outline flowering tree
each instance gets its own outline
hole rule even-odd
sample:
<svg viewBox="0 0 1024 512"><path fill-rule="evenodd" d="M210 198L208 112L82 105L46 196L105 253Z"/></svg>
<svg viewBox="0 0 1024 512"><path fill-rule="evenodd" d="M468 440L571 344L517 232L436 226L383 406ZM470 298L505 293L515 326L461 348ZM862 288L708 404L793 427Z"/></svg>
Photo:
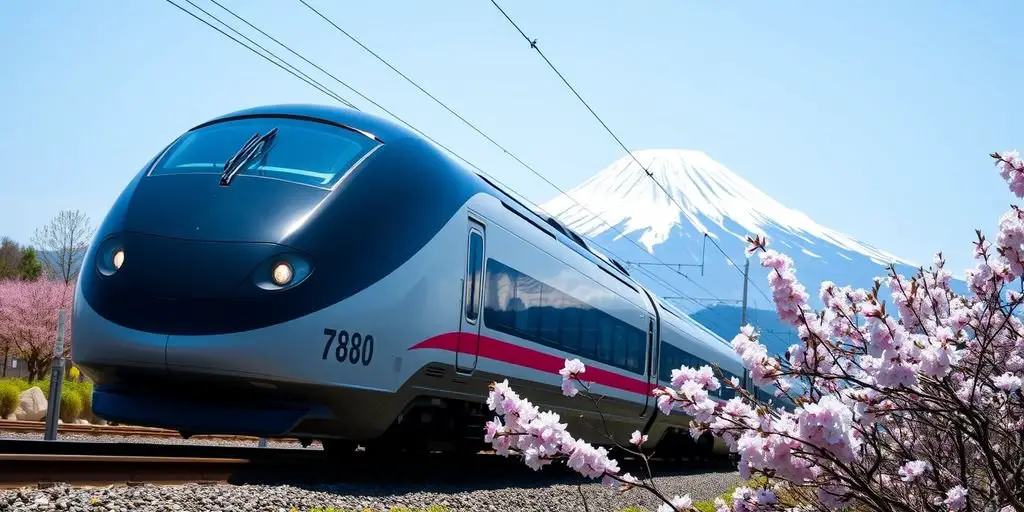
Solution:
<svg viewBox="0 0 1024 512"><path fill-rule="evenodd" d="M720 379L720 369L682 367L672 371L672 386L652 391L663 414L679 407L691 417L691 434L695 437L709 431L740 456L738 469L744 478L762 477L763 487L738 487L729 503L716 499L717 511L856 509L881 511L1024 510L1024 410L1021 391L1024 368L1024 325L1018 317L1024 290L1024 212L1015 205L1001 217L994 247L979 230L973 252L978 264L967 272L968 295L954 293L941 252L930 267L909 278L898 274L893 266L867 290L825 282L820 287L821 311L810 308L806 290L798 281L790 258L767 247L766 239L749 237L748 254L757 254L766 270L779 318L796 328L801 342L790 346L783 358L770 357L753 327L744 326L731 343L757 386L770 386L797 405L793 413L759 401L734 381ZM656 493L665 503L659 511L692 509L689 496L668 498L657 493L652 481L623 474L607 453L569 435L554 413L540 411L503 383L492 385L488 406L499 415L487 425L486 439L501 453L522 452L526 464L536 469L560 457L586 477L601 477L607 485L627 489L637 487ZM1024 197L1024 164L1016 152L991 154L1016 197ZM587 370L577 359L563 368L563 394L575 396ZM738 395L722 405L711 400L707 393L725 385L735 389ZM631 440L642 459L640 431Z"/></svg>
<svg viewBox="0 0 1024 512"><path fill-rule="evenodd" d="M68 285L61 281L41 279L36 281L10 280L0 281L0 344L9 345L24 361L28 370L30 382L43 377L49 369L52 359L53 344L55 340L59 308L65 308L65 355L70 353L71 328L70 315L74 284Z"/></svg>

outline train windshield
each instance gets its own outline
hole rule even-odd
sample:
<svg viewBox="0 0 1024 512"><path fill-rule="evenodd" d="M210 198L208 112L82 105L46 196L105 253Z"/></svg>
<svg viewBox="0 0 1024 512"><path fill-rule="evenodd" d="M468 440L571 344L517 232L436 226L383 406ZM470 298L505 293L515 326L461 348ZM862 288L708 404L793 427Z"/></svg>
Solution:
<svg viewBox="0 0 1024 512"><path fill-rule="evenodd" d="M248 176L266 177L330 189L349 169L380 143L359 132L324 123L287 118L259 117L218 122L187 133L172 145L149 174L154 175L185 174L222 174L226 163L256 134L265 134L277 127L277 132L270 145L256 158L252 159L235 175L234 180Z"/></svg>

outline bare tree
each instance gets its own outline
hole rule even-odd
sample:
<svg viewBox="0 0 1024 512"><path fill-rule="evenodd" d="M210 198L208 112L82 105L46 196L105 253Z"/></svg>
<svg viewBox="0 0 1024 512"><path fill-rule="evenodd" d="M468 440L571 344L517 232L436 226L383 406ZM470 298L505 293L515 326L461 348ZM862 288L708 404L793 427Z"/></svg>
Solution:
<svg viewBox="0 0 1024 512"><path fill-rule="evenodd" d="M37 229L33 238L33 244L39 248L39 257L43 262L48 272L52 274L55 278L63 280L65 284L69 284L76 279L88 244L92 237L94 232L87 215L77 210L64 210L51 220L49 224Z"/></svg>

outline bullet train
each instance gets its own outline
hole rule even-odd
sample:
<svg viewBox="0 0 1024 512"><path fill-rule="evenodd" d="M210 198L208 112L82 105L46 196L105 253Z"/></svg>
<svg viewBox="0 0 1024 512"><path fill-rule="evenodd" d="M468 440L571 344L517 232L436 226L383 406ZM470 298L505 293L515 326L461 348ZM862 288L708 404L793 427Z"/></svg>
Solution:
<svg viewBox="0 0 1024 512"><path fill-rule="evenodd" d="M482 447L483 423L493 417L484 403L490 382L505 379L540 408L556 410L574 433L601 445L605 429L621 443L635 430L649 428L650 443L663 455L689 456L723 451L709 436L693 442L685 414L661 415L650 392L654 386L667 384L673 368L714 364L755 392L738 359L723 340L647 290L620 263L604 255L558 221L526 207L483 176L464 168L416 133L380 118L354 110L312 105L283 105L252 108L216 117L184 132L143 166L117 198L88 249L76 289L73 360L94 382L93 413L110 421L175 429L183 435L222 433L320 440L329 451L344 453L362 444L367 450L429 450L476 451ZM559 370L566 358L581 358L607 424L603 426L590 401L561 395ZM733 392L724 390L715 398L726 401Z"/></svg>

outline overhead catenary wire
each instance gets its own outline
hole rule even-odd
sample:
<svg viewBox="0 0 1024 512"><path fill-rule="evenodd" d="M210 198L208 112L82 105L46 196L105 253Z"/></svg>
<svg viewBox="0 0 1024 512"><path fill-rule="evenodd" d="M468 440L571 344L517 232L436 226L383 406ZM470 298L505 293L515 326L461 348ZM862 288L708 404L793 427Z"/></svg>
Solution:
<svg viewBox="0 0 1024 512"><path fill-rule="evenodd" d="M524 196L515 192L509 187L496 178L443 144L377 102L314 63L264 31L233 11L223 6L215 0L211 1L244 23L317 68L339 83L369 102L412 130L429 140L465 163L502 187L507 193L517 195L521 200L540 210L544 209L534 203ZM277 56L235 29L216 16L196 5L190 0L184 0L191 5L239 35L278 59L287 64L285 60ZM238 43L255 52L254 50L205 20L170 0L165 0L189 15ZM289 72L294 76L310 83L294 72L256 52L259 55ZM317 89L332 97L339 97L324 85ZM538 173L546 181L564 194L562 190ZM599 247L610 254L617 256L611 251L595 243ZM345 103L358 110L359 109L350 103Z"/></svg>
<svg viewBox="0 0 1024 512"><path fill-rule="evenodd" d="M209 0L219 7L261 34L293 54L342 85L354 91L354 90L334 75L296 51L276 38L261 29L223 5L216 0ZM359 110L356 106L346 101L347 105L357 110Z"/></svg>
<svg viewBox="0 0 1024 512"><path fill-rule="evenodd" d="M297 0L302 4L338 31L347 37L450 113L528 170L603 224L609 227L631 243L656 260L661 265L670 265L650 253L638 242L629 237L621 229L607 221L574 198L570 194L495 140L474 124L427 90L380 55L313 6L305 0ZM616 258L621 259L618 255L588 238L593 243ZM682 276L707 292L712 293L678 270L677 272ZM529 202L540 211L547 211L534 203ZM644 166L637 161L638 165Z"/></svg>
<svg viewBox="0 0 1024 512"><path fill-rule="evenodd" d="M665 194L668 199L674 203L681 212L687 211L667 189L655 178L653 174L620 139L569 82L538 46L537 39L531 39L495 0L489 0L499 10L504 17L530 45L553 71L596 119L619 145L643 170L647 175ZM711 239L712 243L726 258L735 269L742 275L743 273L735 262L721 247L716 240L705 231L704 235ZM757 285L752 284L764 297L769 298Z"/></svg>
<svg viewBox="0 0 1024 512"><path fill-rule="evenodd" d="M416 127L374 100L332 74L327 74L333 79L409 128L438 146L466 164L480 172L501 186L507 189L510 194L515 193L500 181L487 173L464 157ZM194 18L249 49L253 50L236 39L188 10L170 0L165 0ZM237 33L239 32L214 15L195 5L190 0L186 1L215 20ZM246 23L284 47L285 45L265 32L257 28L240 16L221 6L221 8L230 11L232 15ZM307 81L297 74L257 52L261 56L300 79ZM335 93L325 86L322 88L313 86L328 96L337 97ZM360 110L350 103L346 103L355 109ZM310 61L303 59L321 69ZM284 58L276 57L283 62ZM522 195L516 194L524 199Z"/></svg>
<svg viewBox="0 0 1024 512"><path fill-rule="evenodd" d="M501 186L506 189L508 193L517 195L525 202L542 211L541 207L520 194L516 193L497 179L460 155L380 104L325 70L261 29L251 23L241 16L220 4L215 0L211 0L215 4L239 20L316 68L364 99L440 147ZM165 0L189 15L257 54L329 96L339 99L338 95L328 88L309 78L309 80L261 54L188 10L170 0ZM537 175L579 206L593 215L592 212L573 198L569 194L553 183L537 171L523 162L513 154L502 147L481 131L477 130L496 145ZM281 61L297 70L299 69L289 64L283 59L247 37L216 16L196 5L189 0L185 0L191 5ZM684 293L677 288L648 272L644 273L657 279L674 292L686 297ZM599 220L615 230L642 249L640 245L628 237L620 230L600 217L594 216ZM618 257L614 252L591 240L587 240L592 244L600 248L605 252L614 256ZM356 109L359 108L344 100L339 100ZM472 124L460 116L466 124ZM680 273L683 277L689 279L687 275ZM454 111L447 109L456 115ZM441 102L434 97L435 101Z"/></svg>
<svg viewBox="0 0 1024 512"><path fill-rule="evenodd" d="M351 102L330 90L295 67L295 71L275 61L246 44L180 5L171 0L165 0L165 1L216 31L271 63L296 77L334 99L352 108L359 110ZM239 33L228 25L203 9L197 6L189 0L184 0L228 28L237 33L273 57L290 66L286 61L245 36Z"/></svg>

